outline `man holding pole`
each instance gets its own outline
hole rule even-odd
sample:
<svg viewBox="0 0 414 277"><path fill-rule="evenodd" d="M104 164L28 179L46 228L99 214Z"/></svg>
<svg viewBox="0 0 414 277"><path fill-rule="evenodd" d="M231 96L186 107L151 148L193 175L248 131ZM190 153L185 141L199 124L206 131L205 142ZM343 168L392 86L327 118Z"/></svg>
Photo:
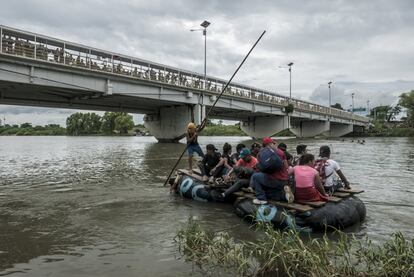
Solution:
<svg viewBox="0 0 414 277"><path fill-rule="evenodd" d="M193 157L195 151L197 153L199 157L204 158L204 154L199 144L198 143L198 132L202 130L202 126L201 125L197 131L196 125L192 122L190 122L187 127L186 137L187 141L187 147L189 158L188 160L189 164L189 171L192 175L193 171L192 172L193 167Z"/></svg>

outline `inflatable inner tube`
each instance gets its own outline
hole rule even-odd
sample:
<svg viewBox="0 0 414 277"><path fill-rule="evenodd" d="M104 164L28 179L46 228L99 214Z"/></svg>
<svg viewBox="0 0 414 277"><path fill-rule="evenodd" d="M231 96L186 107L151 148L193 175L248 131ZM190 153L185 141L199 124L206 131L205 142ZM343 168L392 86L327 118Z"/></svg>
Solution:
<svg viewBox="0 0 414 277"><path fill-rule="evenodd" d="M323 207L317 208L307 212L302 213L298 213L294 215L287 210L270 204L264 205L257 205L253 204L252 199L245 198L234 202L235 212L239 217L252 221L263 221L272 223L278 229L293 228L300 230L304 228L310 228L314 231L323 231L332 228L342 229L361 222L365 219L366 211L365 206L359 198L352 196L337 203L331 202L327 202Z"/></svg>

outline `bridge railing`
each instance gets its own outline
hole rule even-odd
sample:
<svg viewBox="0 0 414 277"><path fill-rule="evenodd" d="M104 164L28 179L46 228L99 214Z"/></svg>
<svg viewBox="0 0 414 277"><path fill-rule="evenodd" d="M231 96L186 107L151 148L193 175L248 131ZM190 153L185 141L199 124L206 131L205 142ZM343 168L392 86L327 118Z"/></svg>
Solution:
<svg viewBox="0 0 414 277"><path fill-rule="evenodd" d="M20 30L0 25L0 52L4 54L13 55L54 63L91 70L105 72L182 87L191 89L204 90L214 93L220 93L227 82L225 80L207 76L205 81L203 75L193 72L172 67L128 56L110 52L50 37ZM296 110L328 115L361 122L369 122L368 118L360 116L340 110L323 106L302 100L295 99L256 88L236 83L232 83L224 93L229 96L252 99L252 100L269 103L276 106L284 107L291 103Z"/></svg>

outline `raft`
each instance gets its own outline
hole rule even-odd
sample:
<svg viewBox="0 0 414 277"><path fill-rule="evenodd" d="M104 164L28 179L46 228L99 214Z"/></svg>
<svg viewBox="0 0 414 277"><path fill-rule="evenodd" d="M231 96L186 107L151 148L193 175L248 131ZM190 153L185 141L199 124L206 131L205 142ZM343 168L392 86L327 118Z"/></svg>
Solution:
<svg viewBox="0 0 414 277"><path fill-rule="evenodd" d="M265 205L257 205L253 204L254 194L242 191L238 191L225 199L219 196L224 189L219 186L206 184L198 174L191 174L185 170L178 170L176 178L173 182L177 187L176 192L183 197L203 202L228 202L233 203L236 214L243 219L252 222L265 222L270 223L276 228L281 229L292 228L302 231L322 231L336 229L343 229L360 223L364 221L366 214L366 209L364 203L355 195L364 191L355 189L347 190L343 189L330 197L328 202L289 203L280 201L268 201L269 203Z"/></svg>

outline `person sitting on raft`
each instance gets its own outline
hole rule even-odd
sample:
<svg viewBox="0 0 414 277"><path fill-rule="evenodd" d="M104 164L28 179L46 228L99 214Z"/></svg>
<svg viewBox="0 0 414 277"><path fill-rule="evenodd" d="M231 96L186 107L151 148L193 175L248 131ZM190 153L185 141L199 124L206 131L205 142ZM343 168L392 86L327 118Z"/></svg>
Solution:
<svg viewBox="0 0 414 277"><path fill-rule="evenodd" d="M295 201L300 203L306 202L327 201L328 197L322 185L320 177L318 171L314 169L315 161L315 157L311 154L305 154L300 157L299 164L292 168L290 173L293 174L295 181Z"/></svg>
<svg viewBox="0 0 414 277"><path fill-rule="evenodd" d="M253 144L252 142L251 149L251 155L256 158L262 147L260 144L261 143L255 142Z"/></svg>
<svg viewBox="0 0 414 277"><path fill-rule="evenodd" d="M250 185L255 191L256 197L253 201L254 204L267 204L267 199L279 200L286 201L290 203L294 201L294 196L288 184L288 165L285 154L282 150L278 149L274 140L268 137L263 139L263 149L259 152L258 159L259 164L258 165L260 172L254 173L251 178Z"/></svg>
<svg viewBox="0 0 414 277"><path fill-rule="evenodd" d="M216 169L220 174L218 175L223 175L230 171L233 168L234 164L233 160L231 158L231 154L232 146L226 142L223 147L223 153L221 156L220 162L217 164Z"/></svg>
<svg viewBox="0 0 414 277"><path fill-rule="evenodd" d="M236 153L233 153L231 156L231 158L234 164L236 164L240 158L239 156L242 149L247 147L243 144L241 143L236 146Z"/></svg>
<svg viewBox="0 0 414 277"><path fill-rule="evenodd" d="M299 164L299 159L300 161L301 156L307 153L307 145L302 144L298 144L296 148L297 154L294 158L293 160L293 164L294 166Z"/></svg>
<svg viewBox="0 0 414 277"><path fill-rule="evenodd" d="M315 164L315 168L319 173L320 178L326 192L331 194L338 189L344 187L350 189L350 185L348 181L342 172L338 163L330 158L331 152L329 146L320 146L320 151L319 156L322 158L317 160ZM342 182L336 179L335 172L339 176Z"/></svg>
<svg viewBox="0 0 414 277"><path fill-rule="evenodd" d="M217 170L218 169L217 165L218 165L220 161L221 155L218 151L217 153L217 148L212 144L208 144L206 147L206 153L203 159L199 165L200 167L201 172L203 176L203 180L206 181L210 178L210 182L211 181L216 177L220 177L219 173L222 173Z"/></svg>
<svg viewBox="0 0 414 277"><path fill-rule="evenodd" d="M250 150L247 148L243 148L240 153L240 159L232 169L225 175L224 180L227 181L232 173L235 172L237 176L236 182L224 192L220 195L224 198L239 190L244 187L248 187L250 183L250 178L253 173L257 170L256 166L258 162L256 158L252 156Z"/></svg>
<svg viewBox="0 0 414 277"><path fill-rule="evenodd" d="M198 134L196 126L194 123L190 122L187 127L186 137L187 143L187 149L189 157L188 161L189 163L189 171L191 175L193 171L193 158L194 152L197 153L199 157L204 158L204 154L199 144L198 143ZM203 128L198 128L200 129L199 132Z"/></svg>

